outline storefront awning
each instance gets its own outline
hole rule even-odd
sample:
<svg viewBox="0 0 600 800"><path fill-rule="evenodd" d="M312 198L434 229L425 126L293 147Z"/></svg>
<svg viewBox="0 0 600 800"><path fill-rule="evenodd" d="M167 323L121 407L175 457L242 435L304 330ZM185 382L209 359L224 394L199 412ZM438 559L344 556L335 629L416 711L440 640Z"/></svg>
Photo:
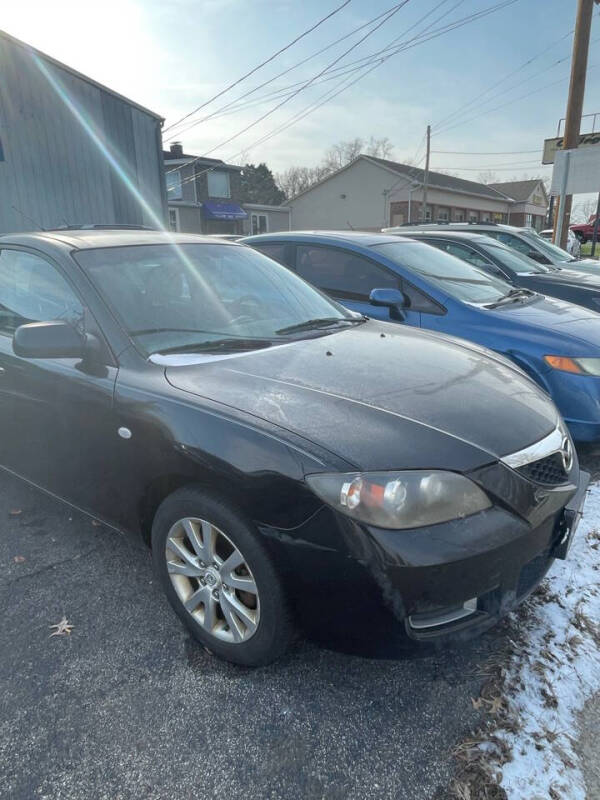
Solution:
<svg viewBox="0 0 600 800"><path fill-rule="evenodd" d="M220 202L208 201L203 203L203 211L205 218L209 219L226 220L233 220L244 219L248 216L245 210L239 204Z"/></svg>

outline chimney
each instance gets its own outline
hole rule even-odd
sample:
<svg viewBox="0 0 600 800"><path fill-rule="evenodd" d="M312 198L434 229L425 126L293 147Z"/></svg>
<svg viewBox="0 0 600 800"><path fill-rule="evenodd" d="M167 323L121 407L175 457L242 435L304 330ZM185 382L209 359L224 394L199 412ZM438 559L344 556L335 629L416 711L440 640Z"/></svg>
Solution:
<svg viewBox="0 0 600 800"><path fill-rule="evenodd" d="M181 142L173 142L170 146L170 151L171 155L175 158L183 158L183 150Z"/></svg>

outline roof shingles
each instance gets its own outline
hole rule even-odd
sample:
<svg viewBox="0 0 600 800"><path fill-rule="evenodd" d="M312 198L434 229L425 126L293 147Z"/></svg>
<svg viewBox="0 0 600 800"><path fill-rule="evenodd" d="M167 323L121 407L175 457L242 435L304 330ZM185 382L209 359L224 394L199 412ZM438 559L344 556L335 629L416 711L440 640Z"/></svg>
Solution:
<svg viewBox="0 0 600 800"><path fill-rule="evenodd" d="M477 195L498 200L504 200L508 199L506 192L497 189L492 186L459 178L430 170L428 184L431 186L469 194ZM412 179L418 184L422 184L424 180L424 170L419 168L372 156L367 155L362 157L379 164L393 171Z"/></svg>

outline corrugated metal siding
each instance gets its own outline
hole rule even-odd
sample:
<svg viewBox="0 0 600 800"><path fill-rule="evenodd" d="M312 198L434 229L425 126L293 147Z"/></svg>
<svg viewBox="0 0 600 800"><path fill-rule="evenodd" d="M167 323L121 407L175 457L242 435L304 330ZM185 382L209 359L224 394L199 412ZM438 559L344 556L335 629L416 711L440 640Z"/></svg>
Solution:
<svg viewBox="0 0 600 800"><path fill-rule="evenodd" d="M26 49L0 36L0 136L4 152L4 161L0 161L0 233L31 229L35 226L12 207L14 206L43 227L90 223L156 224L154 214L163 222L165 205L161 183L162 157L156 118L49 62L42 63L86 121L122 165L131 183L142 195L153 213L143 207L110 164L104 154L53 87Z"/></svg>

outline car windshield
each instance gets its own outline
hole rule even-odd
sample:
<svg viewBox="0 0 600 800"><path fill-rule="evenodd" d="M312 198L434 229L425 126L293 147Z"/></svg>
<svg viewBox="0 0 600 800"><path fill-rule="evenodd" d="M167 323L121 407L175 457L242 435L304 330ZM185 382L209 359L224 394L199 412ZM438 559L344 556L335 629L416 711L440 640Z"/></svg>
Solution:
<svg viewBox="0 0 600 800"><path fill-rule="evenodd" d="M500 243L490 242L481 243L481 247L491 256L499 261L509 269L518 274L547 273L552 271L546 267L541 265L532 259Z"/></svg>
<svg viewBox="0 0 600 800"><path fill-rule="evenodd" d="M528 239L532 242L532 246L542 251L553 264L576 261L568 252L546 240L535 231L528 231L521 234L523 237Z"/></svg>
<svg viewBox="0 0 600 800"><path fill-rule="evenodd" d="M199 244L166 244L114 247L79 251L74 256L94 283L139 349L147 355L159 352L218 350L227 347L250 349L268 346L274 341L289 340L290 335L315 329L321 333L358 323L361 319L324 296L285 267L248 247L230 244Z"/></svg>
<svg viewBox="0 0 600 800"><path fill-rule="evenodd" d="M511 288L510 284L432 246L414 242L391 242L371 246L388 258L420 275L449 295L462 301L480 304L493 303L507 295Z"/></svg>

